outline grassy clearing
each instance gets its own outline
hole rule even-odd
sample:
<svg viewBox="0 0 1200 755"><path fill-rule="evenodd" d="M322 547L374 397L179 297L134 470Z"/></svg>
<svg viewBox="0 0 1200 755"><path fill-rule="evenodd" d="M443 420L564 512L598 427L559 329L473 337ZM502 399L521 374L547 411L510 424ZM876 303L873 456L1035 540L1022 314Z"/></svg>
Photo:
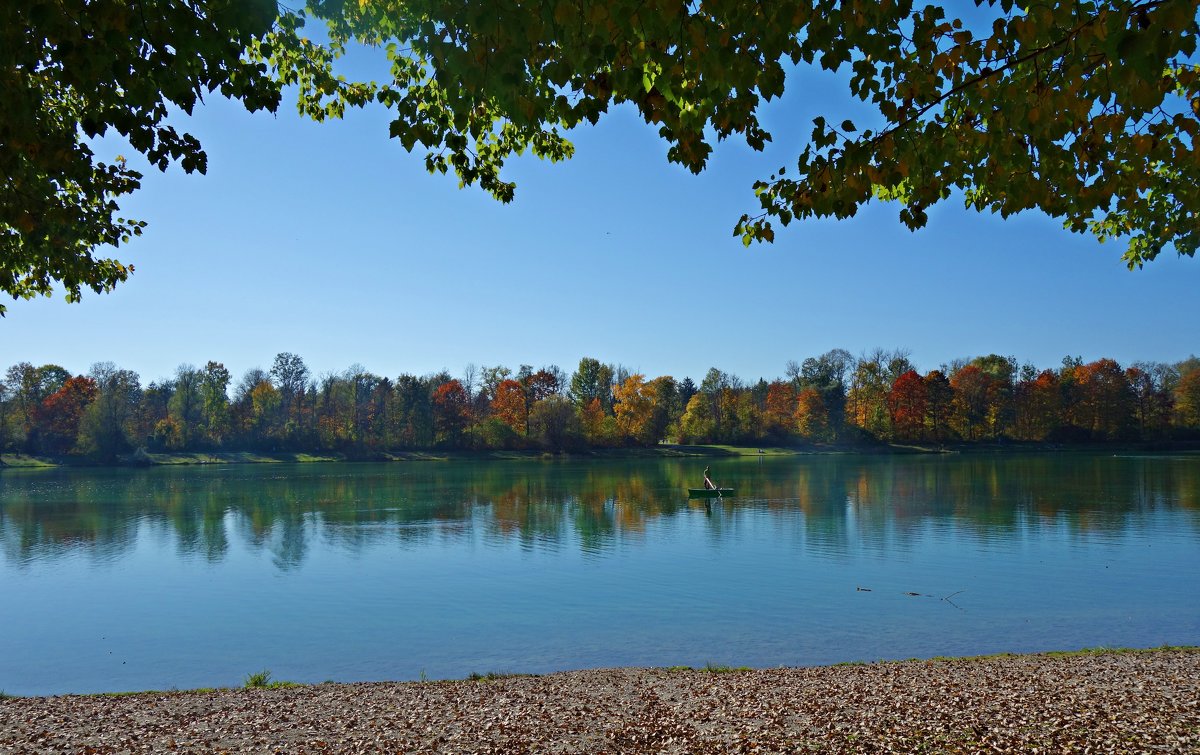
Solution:
<svg viewBox="0 0 1200 755"><path fill-rule="evenodd" d="M0 464L7 467L27 469L44 468L49 468L59 466L54 461L46 457L33 456L22 454L4 454L0 456Z"/></svg>
<svg viewBox="0 0 1200 755"><path fill-rule="evenodd" d="M196 465L219 464L264 463L305 463L338 461L343 460L342 456L301 453L216 452L212 453L194 452L196 453L149 453L145 455L153 465Z"/></svg>
<svg viewBox="0 0 1200 755"><path fill-rule="evenodd" d="M629 459L634 458L747 457L795 455L800 451L784 448L741 447L728 445L660 445L642 448L592 449L575 453L556 454L538 450L449 451L390 451L370 452L364 455L350 455L338 453L282 453L243 451L237 452L138 452L121 458L117 465L142 466L173 466L247 464L323 463L332 462L373 461L377 462L483 460L514 461L550 461L562 459ZM32 456L21 454L7 454L0 457L3 466L26 469L93 465L89 459L81 457Z"/></svg>

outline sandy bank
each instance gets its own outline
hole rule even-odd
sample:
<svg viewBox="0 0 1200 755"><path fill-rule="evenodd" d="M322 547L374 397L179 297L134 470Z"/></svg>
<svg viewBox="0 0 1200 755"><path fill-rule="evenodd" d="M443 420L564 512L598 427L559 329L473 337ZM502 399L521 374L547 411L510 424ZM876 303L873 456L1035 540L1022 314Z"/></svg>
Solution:
<svg viewBox="0 0 1200 755"><path fill-rule="evenodd" d="M594 670L486 681L321 685L279 689L0 699L0 753L408 753L412 752L493 753L959 752L1200 752L1200 649L1057 656L1048 655L729 672L630 669Z"/></svg>

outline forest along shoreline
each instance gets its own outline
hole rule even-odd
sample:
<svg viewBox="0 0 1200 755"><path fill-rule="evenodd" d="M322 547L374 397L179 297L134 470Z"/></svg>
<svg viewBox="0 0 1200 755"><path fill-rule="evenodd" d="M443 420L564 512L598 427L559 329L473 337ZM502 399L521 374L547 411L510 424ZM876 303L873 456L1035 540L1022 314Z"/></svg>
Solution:
<svg viewBox="0 0 1200 755"><path fill-rule="evenodd" d="M652 447L599 449L553 452L529 450L421 450L324 452L320 451L279 452L275 451L175 452L149 453L141 450L106 460L73 455L0 454L0 468L21 469L64 467L133 467L226 464L441 461L470 460L567 460L783 456L909 454L1079 453L1083 454L1114 453L1200 455L1200 441L1178 441L1174 442L1062 444L1041 442L963 443L937 445L920 445L877 443L810 445L794 447L748 447L721 445L660 444Z"/></svg>
<svg viewBox="0 0 1200 755"><path fill-rule="evenodd" d="M1109 650L771 669L597 669L536 676L474 675L470 681L290 685L256 688L0 699L0 751L14 753L80 752L113 753L141 749L252 753L271 747L287 752L674 752L786 751L859 752L866 741L882 751L1027 752L1195 752L1200 750L1200 647Z"/></svg>

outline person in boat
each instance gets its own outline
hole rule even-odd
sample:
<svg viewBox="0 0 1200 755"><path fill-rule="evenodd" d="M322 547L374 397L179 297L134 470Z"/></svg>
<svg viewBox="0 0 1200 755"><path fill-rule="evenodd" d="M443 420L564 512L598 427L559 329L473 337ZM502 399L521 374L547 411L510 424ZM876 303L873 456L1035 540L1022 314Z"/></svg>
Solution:
<svg viewBox="0 0 1200 755"><path fill-rule="evenodd" d="M709 471L710 469L707 465L704 470L703 475L704 489L709 490L715 490L716 488L715 484L711 480L709 476Z"/></svg>

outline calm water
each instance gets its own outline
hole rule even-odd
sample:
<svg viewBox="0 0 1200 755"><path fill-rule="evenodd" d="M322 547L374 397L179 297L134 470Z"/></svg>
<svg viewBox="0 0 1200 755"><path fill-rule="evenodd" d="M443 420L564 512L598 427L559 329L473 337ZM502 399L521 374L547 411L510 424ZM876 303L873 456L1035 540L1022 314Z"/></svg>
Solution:
<svg viewBox="0 0 1200 755"><path fill-rule="evenodd" d="M712 460L714 480L738 488L739 497L706 505L683 492L700 477L705 460L264 465L116 470L0 471L0 691L22 694L231 685L266 667L278 678L304 682L463 677L472 672L537 672L618 665L807 665L842 661L1109 646L1200 644L1200 457L1071 456L813 457Z"/></svg>

